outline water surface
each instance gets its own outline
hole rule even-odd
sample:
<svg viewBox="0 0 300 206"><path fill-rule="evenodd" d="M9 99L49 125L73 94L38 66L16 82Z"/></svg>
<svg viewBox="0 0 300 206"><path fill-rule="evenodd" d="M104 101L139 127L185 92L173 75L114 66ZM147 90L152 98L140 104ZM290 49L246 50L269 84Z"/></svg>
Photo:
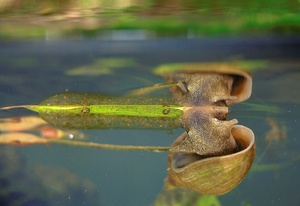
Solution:
<svg viewBox="0 0 300 206"><path fill-rule="evenodd" d="M11 15L9 8L2 10L0 52L0 106L27 104L37 104L48 96L66 91L99 93L121 95L132 89L163 82L164 78L153 74L154 69L162 65L177 63L222 62L237 62L252 70L253 80L253 93L247 103L258 104L266 107L261 111L248 111L249 107L245 104L231 106L229 119L237 118L239 123L252 129L255 133L257 146L257 156L252 170L242 183L230 193L219 197L221 205L299 205L300 201L298 193L299 151L298 125L300 97L299 91L300 65L299 53L300 39L297 35L297 19L298 3L294 6L281 1L270 5L270 9L251 4L248 10L243 6L228 5L204 6L205 10L201 10L199 4L191 4L175 5L171 7L153 1L141 6L111 10L107 7L96 14L85 16L83 10L79 10L78 17L70 19L68 14L55 10L62 7L51 6L52 10L27 8L23 13L14 8L15 15ZM167 171L167 153L111 151L55 145L42 145L21 147L1 146L6 165L16 165L17 168L1 169L1 187L8 191L7 201L22 197L31 199L26 192L35 185L40 188L48 188L46 196L35 195L31 200L38 205L53 205L52 198L57 194L62 194L55 205L151 205L162 190ZM138 130L132 129L112 130L81 130L90 141L117 144L169 146L184 130L179 128L172 130ZM37 114L21 109L0 112L1 118ZM270 120L277 122L278 130L287 135L273 135L270 143L266 137L271 128L269 124ZM210 22L205 28L195 21L189 24L189 19L200 19L214 13L213 18L209 18ZM256 24L252 27L243 27L254 17L264 20L264 24ZM53 181L58 176L68 176L73 178L65 178L65 188ZM234 27L231 20L240 15L244 18L239 27ZM18 27L6 26L16 22L28 29L18 35ZM276 16L280 11L286 15L288 22ZM275 167L260 167L267 164L275 164ZM109 23L99 24L105 19L110 19ZM268 15L269 23L266 27L267 18L259 18ZM32 19L37 17L39 21L32 23ZM39 185L47 179L45 187ZM87 19L93 22L89 28ZM65 28L66 22L74 22ZM168 94L168 90L163 90L162 94ZM98 5L93 10L100 11ZM25 182L21 188L17 185ZM27 17L22 21L21 16ZM54 193L60 189L61 193ZM139 17L141 23L137 24Z"/></svg>

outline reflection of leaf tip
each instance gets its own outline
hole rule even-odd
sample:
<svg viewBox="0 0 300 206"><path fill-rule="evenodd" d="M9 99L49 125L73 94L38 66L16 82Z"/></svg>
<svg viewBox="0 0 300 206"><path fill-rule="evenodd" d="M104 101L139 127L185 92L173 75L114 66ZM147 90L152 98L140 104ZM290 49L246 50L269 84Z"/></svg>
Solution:
<svg viewBox="0 0 300 206"><path fill-rule="evenodd" d="M0 110L7 110L17 108L22 108L22 106L18 106L20 105L16 106L9 106L1 107Z"/></svg>
<svg viewBox="0 0 300 206"><path fill-rule="evenodd" d="M14 106L9 106L1 107L0 110L8 110L13 109L24 108L29 109L37 106L35 105L16 105Z"/></svg>
<svg viewBox="0 0 300 206"><path fill-rule="evenodd" d="M48 140L41 138L33 134L18 132L11 132L7 133L4 133L0 135L0 144L13 145L19 146L23 146L39 144L43 144L48 143Z"/></svg>

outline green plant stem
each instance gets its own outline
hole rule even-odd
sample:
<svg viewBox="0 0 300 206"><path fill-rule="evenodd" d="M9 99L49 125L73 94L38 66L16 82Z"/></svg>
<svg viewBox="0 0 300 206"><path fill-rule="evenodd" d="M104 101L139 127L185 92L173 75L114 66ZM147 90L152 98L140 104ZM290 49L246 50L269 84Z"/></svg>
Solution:
<svg viewBox="0 0 300 206"><path fill-rule="evenodd" d="M58 140L49 140L49 142L57 144L82 147L91 148L103 149L110 150L130 151L140 151L159 152L167 152L172 148L168 146L143 146L123 145L105 144L90 142L85 142L69 140L64 140L60 139Z"/></svg>

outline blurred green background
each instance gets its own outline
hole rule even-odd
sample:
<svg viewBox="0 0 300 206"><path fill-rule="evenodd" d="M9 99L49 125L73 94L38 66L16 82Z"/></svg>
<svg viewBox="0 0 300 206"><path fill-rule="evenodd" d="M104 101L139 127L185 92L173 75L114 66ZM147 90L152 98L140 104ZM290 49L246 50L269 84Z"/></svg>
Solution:
<svg viewBox="0 0 300 206"><path fill-rule="evenodd" d="M275 0L271 1L263 0L246 0L242 1L234 0L229 1L223 0L108 0L45 0L41 1L31 0L2 0L0 3L0 39L19 38L35 38L68 37L78 38L96 36L105 36L109 30L146 30L151 32L147 33L147 37L186 36L229 35L236 34L240 35L267 34L297 34L300 30L300 9L298 0Z"/></svg>

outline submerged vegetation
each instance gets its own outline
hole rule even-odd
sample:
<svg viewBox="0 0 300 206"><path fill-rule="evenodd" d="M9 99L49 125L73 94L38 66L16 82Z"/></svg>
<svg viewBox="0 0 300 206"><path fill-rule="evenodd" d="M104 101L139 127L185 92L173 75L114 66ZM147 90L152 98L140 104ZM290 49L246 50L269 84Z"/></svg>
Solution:
<svg viewBox="0 0 300 206"><path fill-rule="evenodd" d="M29 164L26 159L17 148L0 145L0 183L1 190L0 193L0 205L38 205L40 206L55 205L59 204L68 206L81 204L88 205L99 205L98 194L95 186L91 181L81 178L68 169L41 164L33 165Z"/></svg>

